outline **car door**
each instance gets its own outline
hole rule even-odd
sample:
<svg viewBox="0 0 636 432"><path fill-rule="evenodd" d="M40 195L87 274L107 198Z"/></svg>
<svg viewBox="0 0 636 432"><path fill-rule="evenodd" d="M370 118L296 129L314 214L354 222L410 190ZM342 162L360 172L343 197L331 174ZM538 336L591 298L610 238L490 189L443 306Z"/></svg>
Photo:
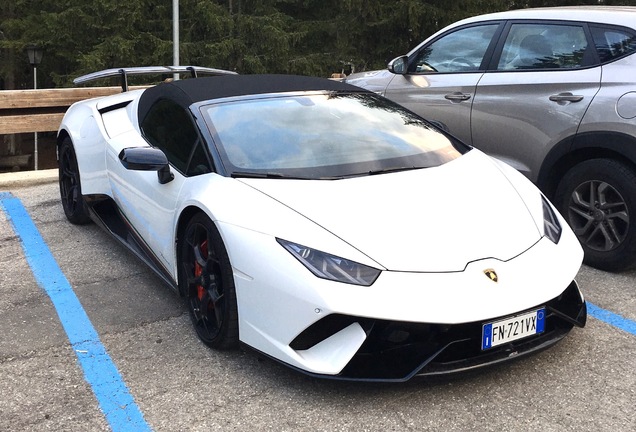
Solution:
<svg viewBox="0 0 636 432"><path fill-rule="evenodd" d="M487 22L453 29L428 42L415 49L409 56L407 73L395 76L390 82L385 91L385 96L446 129L465 142L471 143L470 120L470 112L476 87L484 72L484 68L494 47L502 22Z"/></svg>
<svg viewBox="0 0 636 432"><path fill-rule="evenodd" d="M123 169L119 160L110 162L111 182L118 203L128 220L168 271L174 273L174 231L177 203L183 186L190 176L211 172L211 165L205 151L201 137L188 110L168 99L159 99L150 109L140 125L144 139L152 146L161 149L168 159L174 179L164 184L159 183L157 172Z"/></svg>
<svg viewBox="0 0 636 432"><path fill-rule="evenodd" d="M489 69L479 81L473 101L471 120L472 145L510 164L536 182L542 163L551 149L562 143L566 146L575 134L583 116L600 87L601 73L586 25L582 23L544 22L510 22L504 32Z"/></svg>

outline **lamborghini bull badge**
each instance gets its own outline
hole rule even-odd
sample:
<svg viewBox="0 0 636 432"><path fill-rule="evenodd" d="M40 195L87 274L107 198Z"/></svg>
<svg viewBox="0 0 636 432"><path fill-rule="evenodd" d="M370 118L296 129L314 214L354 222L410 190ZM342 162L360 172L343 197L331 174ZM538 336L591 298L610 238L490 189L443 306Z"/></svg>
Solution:
<svg viewBox="0 0 636 432"><path fill-rule="evenodd" d="M494 269L486 269L485 271L484 269L484 274L491 280L496 283L497 281L498 283L498 276Z"/></svg>

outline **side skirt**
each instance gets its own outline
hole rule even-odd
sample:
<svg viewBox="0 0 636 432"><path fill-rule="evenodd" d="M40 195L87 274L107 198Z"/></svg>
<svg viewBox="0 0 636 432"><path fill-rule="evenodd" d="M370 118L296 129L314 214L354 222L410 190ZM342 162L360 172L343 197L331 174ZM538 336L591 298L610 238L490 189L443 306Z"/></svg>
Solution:
<svg viewBox="0 0 636 432"><path fill-rule="evenodd" d="M176 292L179 292L178 285L169 272L129 222L112 199L108 196L104 195L85 195L84 198L88 206L91 219L128 249L144 263L165 283Z"/></svg>

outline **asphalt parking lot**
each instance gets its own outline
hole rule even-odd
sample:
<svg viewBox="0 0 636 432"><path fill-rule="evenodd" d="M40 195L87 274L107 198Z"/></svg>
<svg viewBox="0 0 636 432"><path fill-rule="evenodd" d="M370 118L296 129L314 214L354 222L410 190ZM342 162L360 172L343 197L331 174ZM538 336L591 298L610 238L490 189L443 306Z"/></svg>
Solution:
<svg viewBox="0 0 636 432"><path fill-rule="evenodd" d="M22 247L28 240L20 236L6 207L0 207L0 431L94 431L106 430L207 431L410 431L636 431L636 271L611 274L584 267L577 278L587 299L595 308L585 329L576 329L555 347L531 357L468 375L439 379L417 379L401 384L364 384L311 379L247 351L217 352L200 343L192 330L184 303L129 253L94 225L76 227L65 221L56 183L47 180L12 182L7 175L0 175L0 201L22 204L44 241L32 256ZM54 276L56 270L48 267L36 275L28 262L43 262L46 248L69 284L61 301L58 294L64 290L57 279L42 288L41 279ZM106 355L86 367L83 356L93 349L81 345L91 325ZM86 318L70 330L61 324L68 318L57 315L61 309L75 313L82 308ZM118 406L104 408L99 399L110 392L123 393ZM90 376L99 375L97 384Z"/></svg>

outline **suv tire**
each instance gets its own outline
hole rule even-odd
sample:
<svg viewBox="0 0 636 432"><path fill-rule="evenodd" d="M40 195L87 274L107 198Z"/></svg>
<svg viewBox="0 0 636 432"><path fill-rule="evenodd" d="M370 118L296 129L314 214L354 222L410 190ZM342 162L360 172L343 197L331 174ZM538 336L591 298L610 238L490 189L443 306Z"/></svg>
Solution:
<svg viewBox="0 0 636 432"><path fill-rule="evenodd" d="M633 266L636 260L636 174L633 169L621 162L611 159L592 159L580 163L569 170L562 179L557 188L554 203L572 228L584 249L585 255L584 262L593 267L608 271L621 271Z"/></svg>

